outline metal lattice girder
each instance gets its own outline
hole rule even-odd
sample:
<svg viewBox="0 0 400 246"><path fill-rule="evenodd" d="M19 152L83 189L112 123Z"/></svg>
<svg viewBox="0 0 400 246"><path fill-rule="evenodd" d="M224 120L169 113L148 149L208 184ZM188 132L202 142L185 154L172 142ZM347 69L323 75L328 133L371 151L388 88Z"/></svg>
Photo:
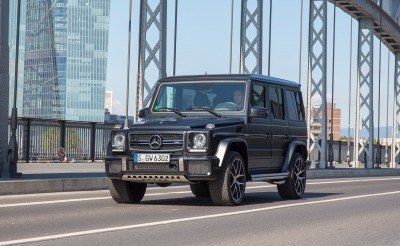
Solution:
<svg viewBox="0 0 400 246"><path fill-rule="evenodd" d="M357 91L356 116L354 154L355 167L359 167L359 156L365 151L367 157L366 160L366 168L373 168L373 126L374 128L373 119L373 34L373 23L372 19L359 19L358 42L358 46ZM359 135L361 131L366 131L368 134L368 138L364 139L360 139Z"/></svg>
<svg viewBox="0 0 400 246"><path fill-rule="evenodd" d="M0 125L3 127L0 127L0 177L3 171L8 172L6 169L7 158L8 142L8 120L9 98L9 48L8 44L9 22L9 1L4 0L0 0Z"/></svg>
<svg viewBox="0 0 400 246"><path fill-rule="evenodd" d="M325 168L326 164L326 157L327 121L327 102L326 98L327 70L327 0L311 0L310 3L309 40L309 59L307 91L307 115L308 137L308 145L309 153L315 149L321 154L319 165L320 168ZM311 128L311 124L314 122L319 122L321 127L319 134L312 133ZM311 105L313 101L318 101L321 100L321 107L316 107L314 111Z"/></svg>
<svg viewBox="0 0 400 246"><path fill-rule="evenodd" d="M146 71L151 63L155 64L159 72L159 78L166 77L166 48L167 6L167 0L140 0L139 41L139 51L138 72L137 85L136 120L140 109L147 105L154 92L155 86L155 82L150 84L146 79ZM155 45L151 46L149 42L149 29L153 27L157 28L158 33L157 37L150 37L152 41L156 40ZM156 2L156 5L153 9L149 2Z"/></svg>
<svg viewBox="0 0 400 246"><path fill-rule="evenodd" d="M262 34L263 0L242 0L241 9L241 16L240 59L240 73L244 73L249 74L249 73L256 74L254 73L262 74ZM256 6L252 12L249 7L249 2L253 2ZM251 59L255 60L255 64L251 64ZM252 29L256 32L251 33Z"/></svg>
<svg viewBox="0 0 400 246"><path fill-rule="evenodd" d="M396 158L399 154L400 152L400 146L396 139L400 129L400 118L399 120L400 112L400 53L396 53L395 56L395 60L394 89L394 93L393 114L392 141L391 160L390 166L391 168L395 168L397 167Z"/></svg>

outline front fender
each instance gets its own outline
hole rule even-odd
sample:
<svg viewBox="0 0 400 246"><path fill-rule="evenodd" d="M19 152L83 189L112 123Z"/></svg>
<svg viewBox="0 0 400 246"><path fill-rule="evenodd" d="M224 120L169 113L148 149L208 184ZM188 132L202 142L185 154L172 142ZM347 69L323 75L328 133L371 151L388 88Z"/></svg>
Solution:
<svg viewBox="0 0 400 246"><path fill-rule="evenodd" d="M306 144L304 142L300 141L293 141L289 144L285 159L281 172L287 172L289 167L290 162L293 155L293 154L298 146L303 146L306 148L307 148ZM308 161L304 160L305 161L307 162ZM309 164L307 163L306 163L307 165Z"/></svg>
<svg viewBox="0 0 400 246"><path fill-rule="evenodd" d="M218 148L216 152L216 157L218 157L219 161L219 167L221 167L227 153L231 144L236 143L240 143L245 145L247 151L247 144L246 140L238 138L226 138L228 139L224 139L219 143Z"/></svg>

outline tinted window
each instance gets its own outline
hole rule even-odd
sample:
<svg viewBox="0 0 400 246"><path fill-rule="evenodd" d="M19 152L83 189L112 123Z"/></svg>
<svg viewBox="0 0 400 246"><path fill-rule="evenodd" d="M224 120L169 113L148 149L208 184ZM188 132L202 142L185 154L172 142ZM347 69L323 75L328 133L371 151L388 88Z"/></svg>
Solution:
<svg viewBox="0 0 400 246"><path fill-rule="evenodd" d="M252 84L251 97L251 104L252 106L256 106L265 107L265 91L264 86L255 84L253 86Z"/></svg>
<svg viewBox="0 0 400 246"><path fill-rule="evenodd" d="M297 108L298 119L300 120L304 120L304 108L300 92L295 92L295 100Z"/></svg>
<svg viewBox="0 0 400 246"><path fill-rule="evenodd" d="M291 120L299 120L298 116L296 103L295 100L295 95L293 91L286 91L286 100L287 104L288 118Z"/></svg>
<svg viewBox="0 0 400 246"><path fill-rule="evenodd" d="M294 120L304 120L304 116L302 102L300 97L300 93L298 92L288 90L287 92L286 90L287 105L288 115L289 119Z"/></svg>
<svg viewBox="0 0 400 246"><path fill-rule="evenodd" d="M283 100L283 91L282 89L270 86L269 87L269 91L270 109L272 114L275 119L285 119L285 114Z"/></svg>

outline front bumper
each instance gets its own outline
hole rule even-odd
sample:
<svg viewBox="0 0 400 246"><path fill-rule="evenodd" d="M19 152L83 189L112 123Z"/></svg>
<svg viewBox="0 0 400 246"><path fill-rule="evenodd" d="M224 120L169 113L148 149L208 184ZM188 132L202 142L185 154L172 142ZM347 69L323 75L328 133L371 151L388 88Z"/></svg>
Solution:
<svg viewBox="0 0 400 246"><path fill-rule="evenodd" d="M107 157L105 160L105 164L106 174L109 178L126 180L134 182L153 183L167 183L190 182L200 181L215 180L219 177L221 169L219 166L220 160L214 156L183 156L175 157L171 156L171 162L166 164L156 163L134 163L133 156L125 156L121 157Z"/></svg>

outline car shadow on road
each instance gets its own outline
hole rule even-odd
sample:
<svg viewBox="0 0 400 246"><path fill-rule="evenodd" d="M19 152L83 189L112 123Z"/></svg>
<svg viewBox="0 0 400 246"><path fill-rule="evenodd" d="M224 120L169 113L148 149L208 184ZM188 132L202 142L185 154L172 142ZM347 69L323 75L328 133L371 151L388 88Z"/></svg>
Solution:
<svg viewBox="0 0 400 246"><path fill-rule="evenodd" d="M241 207L246 206L263 204L267 205L277 203L289 203L312 200L316 199L340 195L343 193L323 193L311 192L305 193L302 199L296 200L282 200L277 192L255 192L253 193L249 192L245 194L245 197L241 204ZM206 206L215 207L210 198L197 198L193 196L188 197L170 198L165 199L149 200L145 200L141 202L141 204L154 205L159 205L166 206L164 205L181 206Z"/></svg>

